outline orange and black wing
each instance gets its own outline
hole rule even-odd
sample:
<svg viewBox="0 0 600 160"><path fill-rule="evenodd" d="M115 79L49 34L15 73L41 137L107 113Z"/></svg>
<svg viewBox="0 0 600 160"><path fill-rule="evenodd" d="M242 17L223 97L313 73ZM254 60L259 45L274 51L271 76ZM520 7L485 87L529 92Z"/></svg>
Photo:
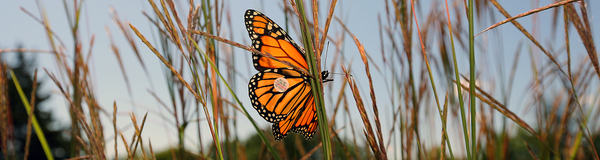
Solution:
<svg viewBox="0 0 600 160"><path fill-rule="evenodd" d="M304 57L304 52L289 36L281 27L263 14L257 11L248 9L245 13L245 22L246 28L252 41L252 47L255 49L264 53L269 53L280 60L288 62L292 65L306 69L308 69L308 66ZM266 57L253 53L253 65L258 71L262 71L266 69L285 68L289 68L291 67Z"/></svg>
<svg viewBox="0 0 600 160"><path fill-rule="evenodd" d="M265 120L273 124L273 133L276 140L282 140L290 131L301 134L307 139L311 139L317 127L317 119L315 105L311 87L307 80L308 77L293 69L280 68L278 69L266 69L254 75L249 82L249 94L253 106Z"/></svg>

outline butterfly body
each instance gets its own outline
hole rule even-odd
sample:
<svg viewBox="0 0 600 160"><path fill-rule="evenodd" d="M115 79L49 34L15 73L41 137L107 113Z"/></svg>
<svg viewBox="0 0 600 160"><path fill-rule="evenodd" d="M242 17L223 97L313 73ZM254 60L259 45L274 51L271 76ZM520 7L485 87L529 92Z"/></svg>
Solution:
<svg viewBox="0 0 600 160"><path fill-rule="evenodd" d="M269 58L253 53L252 57L254 66L259 72L250 79L249 86L249 96L253 106L258 113L262 117L268 122L273 123L272 131L276 140L282 140L290 131L301 134L307 139L311 139L315 132L317 127L317 119L314 98L311 87L309 83L309 78L313 78L289 66ZM264 53L269 53L278 59L300 68L308 69L308 65L305 59L305 54L302 48L297 45L282 28L260 12L253 10L247 10L244 15L246 28L252 41L253 48ZM328 72L324 71L322 74L324 80L327 81Z"/></svg>

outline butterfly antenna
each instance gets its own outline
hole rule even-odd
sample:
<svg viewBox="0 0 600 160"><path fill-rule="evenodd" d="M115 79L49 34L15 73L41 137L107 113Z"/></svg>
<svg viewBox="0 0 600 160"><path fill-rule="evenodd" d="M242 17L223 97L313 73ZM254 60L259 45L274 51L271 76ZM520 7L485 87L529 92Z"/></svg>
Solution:
<svg viewBox="0 0 600 160"><path fill-rule="evenodd" d="M330 82L334 80L331 78L328 79L327 77L329 76L329 71L325 70L327 71L323 71L322 76L323 79L324 77L323 81L324 83L326 82ZM327 50L325 59L324 68L328 67L327 66L326 64L327 62L328 52L329 44L331 43L327 42L326 52Z"/></svg>
<svg viewBox="0 0 600 160"><path fill-rule="evenodd" d="M327 51L326 54L324 66L327 67L326 65L328 54L328 48L330 43L328 40L326 50Z"/></svg>

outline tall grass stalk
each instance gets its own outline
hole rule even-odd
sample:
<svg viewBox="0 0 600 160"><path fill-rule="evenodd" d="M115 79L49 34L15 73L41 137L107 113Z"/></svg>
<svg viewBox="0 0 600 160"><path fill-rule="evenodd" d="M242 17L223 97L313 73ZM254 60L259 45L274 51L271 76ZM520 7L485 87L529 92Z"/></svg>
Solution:
<svg viewBox="0 0 600 160"><path fill-rule="evenodd" d="M472 143L471 148L472 149L471 154L472 154L471 159L477 160L477 152L476 133L477 135L476 128L476 106L475 87L475 81L476 83L475 74L476 74L475 67L475 56L474 43L475 45L474 36L474 15L473 11L475 6L474 5L474 0L469 0L468 3L468 15L467 13L469 25L469 54L470 64L469 62L470 70L470 95L471 125L471 139Z"/></svg>
<svg viewBox="0 0 600 160"><path fill-rule="evenodd" d="M346 76L346 80L350 86L356 103L357 103L357 108L360 114L365 128L363 131L368 143L376 158L377 159L387 159L387 153L386 146L383 144L384 140L382 135L382 131L380 122L379 111L375 97L375 90L373 84L369 62L368 56L364 46L356 36L343 24L339 18L337 20L346 32L352 37L355 44L360 54L362 61L365 66L365 71L369 84L369 94L372 102L373 118L375 122L375 131L373 128L373 124L370 122L368 114L365 108L365 104L362 99L360 95L359 91L354 80L343 65L342 68ZM417 140L418 144L420 142ZM417 138L418 140L418 133Z"/></svg>
<svg viewBox="0 0 600 160"><path fill-rule="evenodd" d="M309 78L309 82L310 82L316 107L319 131L321 135L323 147L323 151L325 159L332 159L332 155L331 142L329 134L329 128L326 109L325 106L322 89L323 89L322 84L321 70L316 61L318 60L315 52L315 48L314 44L316 44L310 33L306 13L304 9L303 0L296 0L296 6L299 13L302 36L305 48L305 54L308 66L308 70L310 74L318 78ZM315 32L316 38L318 41L318 32ZM323 35L324 37L327 35Z"/></svg>
<svg viewBox="0 0 600 160"><path fill-rule="evenodd" d="M456 53L454 41L454 37L452 33L454 33L452 29L452 22L450 18L450 15L448 5L448 0L445 0L445 6L447 18L449 35L453 62L453 66L455 75L455 81L458 97L459 105L461 113L461 119L463 127L462 127L464 135L463 136L465 141L467 154L467 157L470 158L470 154L468 140L466 123L464 105L460 80L460 74L456 57Z"/></svg>
<svg viewBox="0 0 600 160"><path fill-rule="evenodd" d="M413 0L411 0L411 8L414 17L418 35L421 46L422 55L426 65L429 76L430 82L433 92L440 119L442 122L442 129L443 127L442 135L447 142L451 155L452 155L451 150L451 145L448 136L447 137L446 121L444 118L444 113L443 115L441 107L440 105L436 87L431 68L426 51L425 46L422 39L419 25L416 14L413 12L415 12L414 8L414 4ZM440 151L445 153L445 149ZM453 155L452 157L454 159Z"/></svg>
<svg viewBox="0 0 600 160"><path fill-rule="evenodd" d="M569 15L571 21L576 28L588 52L588 55L593 66L597 74L598 78L600 78L600 67L598 63L598 58L594 44L593 39L590 35L591 30L589 24L587 17L587 12L585 6L585 2L581 0L581 11L583 23L582 23L573 6L570 4L565 5L565 16ZM575 88L572 77L570 78L571 72L569 69L569 78L574 97L577 104L578 109L580 112L581 120L579 121L580 129L577 134L577 140L575 141L580 141L582 133L585 131L587 134L586 139L587 137L592 147L593 151L597 151L594 142L594 141L587 125L587 120L586 116L589 116L584 113L581 104L579 101L579 97ZM600 158L597 152L594 152L595 159L600 159ZM570 154L575 155L576 151ZM575 147L581 143L576 143ZM569 59L569 65L570 63L570 57ZM568 36L568 33L565 34ZM565 29L568 30L568 28Z"/></svg>

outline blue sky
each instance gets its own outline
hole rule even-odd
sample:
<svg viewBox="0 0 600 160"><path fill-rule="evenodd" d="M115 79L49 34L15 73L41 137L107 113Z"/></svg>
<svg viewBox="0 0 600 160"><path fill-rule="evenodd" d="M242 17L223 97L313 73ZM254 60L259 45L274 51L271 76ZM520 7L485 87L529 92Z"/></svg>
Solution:
<svg viewBox="0 0 600 160"><path fill-rule="evenodd" d="M136 115L141 116L149 110L149 124L145 130L145 138L150 138L156 151L176 143L176 129L158 117L160 110L155 99L146 91L150 89L155 90L159 97L165 101L169 97L163 76L164 72L162 64L137 38L137 45L150 74L151 82L147 78L135 56L113 21L109 10L112 6L122 20L128 21L135 26L147 37L152 37L154 30L141 12L153 13L146 0L133 1L107 0L103 1L85 1L83 10L80 35L84 42L88 42L95 35L95 41L92 51L92 80L100 105L108 111L112 111L112 103L116 102L119 107L118 125L126 135L133 134L128 114L132 109L132 105L136 106ZM528 103L526 87L531 79L530 57L527 53L530 47L535 53L533 57L540 61L546 62L547 58L536 48L511 24L506 24L475 38L481 45L479 51L492 52L488 54L482 54L479 66L495 68L499 62L496 58L496 54L504 54L505 71L509 69L517 44L524 43L516 81L509 107L518 115L524 115L521 108ZM49 50L48 41L42 26L18 7L22 7L39 18L39 9L35 1L5 1L0 7L0 48L13 48L21 42L25 48ZM382 63L380 43L390 46L388 42L379 42L377 15L385 15L385 1L340 1L336 9L336 15L344 17L348 27L364 45L366 50L374 60L374 66ZM243 15L246 9L256 9L267 15L280 24L284 24L284 18L281 12L282 1L266 0L268 1L225 1L226 13L230 13L232 30L224 29L223 34L232 35L234 41L248 45L249 41L243 22ZM247 80L256 72L251 67L249 53L236 49L235 54L239 56L236 68L240 73L236 91L254 119L259 121L260 126L264 128L271 126L251 109L246 90ZM72 46L72 40L62 1L40 1L48 14L53 30L68 47ZM46 79L46 84L42 89L53 93L52 100L46 104L60 122L69 123L66 103L62 96L46 74L39 75ZM347 58L354 60L343 65L353 64L354 74L362 90L363 99L368 95L368 85L358 51L350 38L346 39L345 50ZM562 46L562 38L552 38L551 21L552 11L545 11L537 14L541 30L537 32L543 45L556 50ZM378 96L378 104L383 110L388 109L382 116L384 120L392 121L389 114L391 105L388 86L383 82L390 75L383 75L376 71L372 71ZM134 97L129 97L123 77L114 54L110 49L110 44L105 28L109 28L116 43L119 47L130 82ZM552 2L547 0L540 1L538 6L528 1L509 0L500 2L511 15L516 15ZM39 69L47 68L51 73L56 71L56 66L52 55L45 53L28 53L38 57ZM580 60L586 55L585 50L578 39L576 32L571 32L575 60ZM457 49L461 74L468 74L468 64L464 50ZM495 20L484 19L483 26L476 25L476 32L483 30L488 26L505 19L495 10ZM192 127L187 130L188 140L186 144L195 150L197 129ZM597 6L591 1L589 12L593 30L596 31L597 21L595 21ZM427 1L420 5L425 14L432 6L443 4L443 1ZM525 28L531 31L533 15L518 20ZM489 78L496 77L495 73L484 74L480 83L500 82ZM242 138L255 132L253 128L242 127L238 130L249 134L239 134ZM341 70L336 70L334 75L335 83L342 82ZM108 154L113 154L113 140L107 140ZM298 43L300 38L292 31L287 31ZM250 126L250 122L244 122L244 118L240 118L240 126ZM205 128L203 134L204 141L210 138L209 133ZM333 27L329 34L340 32L340 27ZM429 146L438 144L438 140L424 142ZM425 17L419 15L418 20L421 26L425 21ZM414 51L420 55L420 46L414 46ZM112 135L112 129L106 129L107 138ZM559 29L556 37L561 37L563 32ZM89 45L84 43L84 50L89 50ZM440 139L437 135L427 135L435 139ZM67 48L67 53L72 53L73 48ZM120 153L125 153L124 148L120 147ZM105 118L104 124L109 125L109 121ZM436 127L430 127L438 134ZM456 1L460 6L463 1ZM187 2L176 5L184 6ZM490 71L498 71L495 69L486 69ZM439 121L439 117L431 120ZM359 120L354 124L362 124ZM594 32L594 38L599 36ZM205 121L201 125L206 127ZM557 27L562 28L562 23Z"/></svg>

